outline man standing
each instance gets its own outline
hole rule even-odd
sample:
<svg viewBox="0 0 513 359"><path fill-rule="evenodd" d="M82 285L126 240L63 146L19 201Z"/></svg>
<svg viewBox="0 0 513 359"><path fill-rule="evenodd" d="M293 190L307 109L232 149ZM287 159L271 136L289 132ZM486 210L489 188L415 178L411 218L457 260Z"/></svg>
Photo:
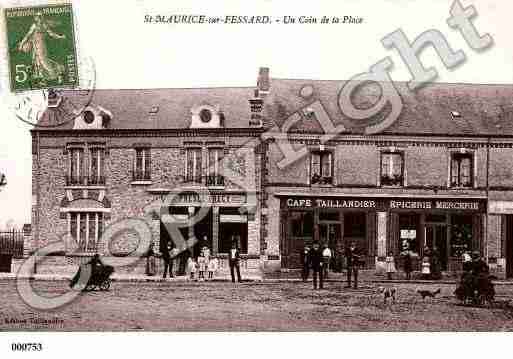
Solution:
<svg viewBox="0 0 513 359"><path fill-rule="evenodd" d="M323 261L322 252L319 246L319 243L315 242L312 248L309 253L310 264L312 269L313 275L313 283L314 289L317 289L317 277L319 277L319 289L323 289Z"/></svg>
<svg viewBox="0 0 513 359"><path fill-rule="evenodd" d="M167 245L160 249L162 257L164 263L164 267L163 278L165 279L169 269L170 277L173 277L172 264L172 260L170 252L171 250L171 243L168 243Z"/></svg>
<svg viewBox="0 0 513 359"><path fill-rule="evenodd" d="M231 278L233 283L235 283L235 274L234 272L236 269L238 282L241 282L240 267L240 253L238 248L237 247L237 243L235 240L232 242L232 246L229 255L229 262Z"/></svg>
<svg viewBox="0 0 513 359"><path fill-rule="evenodd" d="M354 275L354 288L357 289L359 258L358 252L354 242L351 242L351 245L348 247L346 247L345 253L347 264L347 283L346 288L351 288L351 276Z"/></svg>
<svg viewBox="0 0 513 359"><path fill-rule="evenodd" d="M309 247L305 245L305 246L300 256L301 257L302 269L302 279L304 283L308 280L309 272L309 251L310 251Z"/></svg>

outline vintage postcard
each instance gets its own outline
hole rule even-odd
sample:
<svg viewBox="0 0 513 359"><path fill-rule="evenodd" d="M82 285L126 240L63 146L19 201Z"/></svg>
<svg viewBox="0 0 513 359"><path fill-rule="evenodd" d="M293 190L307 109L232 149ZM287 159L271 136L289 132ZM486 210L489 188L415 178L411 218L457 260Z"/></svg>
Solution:
<svg viewBox="0 0 513 359"><path fill-rule="evenodd" d="M491 356L498 345L455 344L444 332L512 332L513 326L513 45L510 40L512 4L499 0L412 0L295 2L294 7L278 1L233 2L97 1L25 1L2 3L0 83L2 130L0 134L0 331L8 333L7 356L30 351L53 356L52 351L66 347L75 354L83 339L92 344L84 354L166 355L167 348L183 348L172 355L211 356L274 355L284 357L320 357L346 351L352 356L463 356L465 351ZM412 340L403 333L428 332L447 342L453 353L419 335ZM278 332L279 335L225 336L221 332ZM335 332L342 348L334 348L333 337L319 332ZM376 345L369 345L371 333L394 332L376 337ZM182 343L181 332L194 333ZM348 341L353 332L366 333ZM294 341L281 333L293 332ZM36 335L51 332L44 340Z"/></svg>

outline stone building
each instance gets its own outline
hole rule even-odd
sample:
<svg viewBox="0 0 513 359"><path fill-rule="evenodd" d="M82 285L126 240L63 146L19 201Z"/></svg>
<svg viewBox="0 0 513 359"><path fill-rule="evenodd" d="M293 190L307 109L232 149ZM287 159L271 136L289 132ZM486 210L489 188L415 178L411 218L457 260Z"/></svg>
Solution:
<svg viewBox="0 0 513 359"><path fill-rule="evenodd" d="M137 232L137 221L143 220L151 230L151 238L156 245L156 251L174 235L175 247L189 246L191 254L198 255L203 246L208 246L214 255L225 258L233 241L237 241L243 255L245 268L259 268L263 251L260 230L261 153L259 143L252 140L259 137L263 129L255 107L252 117L250 100L254 100L254 88L212 88L206 89L118 90L96 90L92 93L82 94L76 91L64 91L51 94L48 107L41 117L37 128L33 129L33 212L34 240L40 248L53 241L62 243L61 251L70 259L98 252L108 256L119 257L136 253L140 242ZM102 235L107 227L115 224L117 229L106 238Z"/></svg>
<svg viewBox="0 0 513 359"><path fill-rule="evenodd" d="M343 81L277 80L270 81L267 111L276 125L286 127L288 138L275 138L268 142L263 212L269 214L265 223L269 253L279 255L281 268L298 268L302 246L316 240L334 249L336 261L340 265L344 246L353 241L364 255L367 268L383 268L386 254L392 253L399 261L402 252L409 249L417 259L423 256L425 247L438 252L443 270L449 271L461 269L461 254L465 251L480 251L494 269L513 277L513 125L508 104L513 94L513 86L493 85L429 84L414 92L410 91L406 83L394 83L392 87L377 83L359 84L352 93L351 101L355 108L368 109L385 97L392 98L384 91L395 91L401 100L402 108L396 121L378 133L366 134L365 127L380 122L391 110L389 106L368 121L354 120L344 115L344 108L339 106L341 94L347 83ZM289 161L283 150L287 143L302 155ZM326 138L327 129L336 129L339 135Z"/></svg>
<svg viewBox="0 0 513 359"><path fill-rule="evenodd" d="M505 85L430 84L411 92L406 84L359 83L351 93L351 103L358 109L370 109L393 91L403 106L396 120L369 135L366 129L384 122L393 109L386 101L382 111L366 120L356 120L349 117L339 97L349 82L273 79L266 68L260 70L256 88L236 88L124 90L96 90L78 113L73 104L81 103L79 91L63 91L50 98L48 108L40 118L40 127L33 130L33 237L39 247L63 236L63 252L68 256L106 250L102 234L107 226L129 218L139 218L148 223L157 248L171 238L170 222L186 241L198 240L189 253L198 254L199 246L206 245L223 260L233 240L237 241L244 255L245 268L261 272L297 268L302 247L317 240L333 249L336 263L341 263L343 247L354 241L365 256L365 267L380 269L388 252L398 257L406 249L420 259L426 247L439 253L443 270L450 271L460 269L462 251L479 251L497 271L513 276L513 123L509 114L513 87ZM119 256L133 253L137 244L137 235L127 229L113 237L107 252Z"/></svg>

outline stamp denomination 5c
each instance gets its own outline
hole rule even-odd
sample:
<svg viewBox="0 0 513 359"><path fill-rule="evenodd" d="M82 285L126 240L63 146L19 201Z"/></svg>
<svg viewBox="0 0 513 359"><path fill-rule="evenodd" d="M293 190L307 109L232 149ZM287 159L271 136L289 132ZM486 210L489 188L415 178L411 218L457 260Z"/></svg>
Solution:
<svg viewBox="0 0 513 359"><path fill-rule="evenodd" d="M10 79L11 89L17 92L21 91L48 88L74 87L78 85L78 75L75 39L73 21L73 13L71 4L5 9L4 13L6 24L10 70Z"/></svg>

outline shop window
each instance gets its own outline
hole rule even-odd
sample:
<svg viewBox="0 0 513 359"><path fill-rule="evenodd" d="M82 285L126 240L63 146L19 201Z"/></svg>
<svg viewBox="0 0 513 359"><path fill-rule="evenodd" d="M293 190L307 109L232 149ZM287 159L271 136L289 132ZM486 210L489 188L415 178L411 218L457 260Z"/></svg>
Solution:
<svg viewBox="0 0 513 359"><path fill-rule="evenodd" d="M454 257L461 257L464 252L472 250L472 229L473 219L471 215L452 215L451 220L450 255Z"/></svg>
<svg viewBox="0 0 513 359"><path fill-rule="evenodd" d="M339 212L337 211L322 211L320 212L319 213L319 221L339 221L340 219Z"/></svg>
<svg viewBox="0 0 513 359"><path fill-rule="evenodd" d="M366 213L362 212L358 212L356 213L346 213L344 216L344 237L355 238L364 238L366 235Z"/></svg>
<svg viewBox="0 0 513 359"><path fill-rule="evenodd" d="M419 225L419 215L415 214L399 214L399 242L399 250L402 252L410 251L412 253L419 253L419 235L418 231Z"/></svg>
<svg viewBox="0 0 513 359"><path fill-rule="evenodd" d="M473 187L473 158L472 154L453 153L451 157L451 187Z"/></svg>
<svg viewBox="0 0 513 359"><path fill-rule="evenodd" d="M367 223L366 219L367 215L365 212L355 212L351 213L344 213L344 238L343 242L345 247L350 246L353 242L356 246L357 250L362 256L366 256L368 248L367 249L366 227Z"/></svg>
<svg viewBox="0 0 513 359"><path fill-rule="evenodd" d="M69 218L70 236L75 239L75 240L78 245L78 249L83 252L96 252L98 249L98 242L103 230L103 213L99 212L71 212Z"/></svg>
<svg viewBox="0 0 513 359"><path fill-rule="evenodd" d="M90 155L89 176L88 183L92 185L105 185L104 168L105 156L105 152L104 148L94 147L90 149Z"/></svg>
<svg viewBox="0 0 513 359"><path fill-rule="evenodd" d="M235 241L241 253L247 254L248 250L248 231L247 214L241 214L238 208L221 208L219 215L219 245L218 249L219 253L229 253L233 242Z"/></svg>
<svg viewBox="0 0 513 359"><path fill-rule="evenodd" d="M202 175L202 152L201 148L188 148L186 151L186 167L185 182L193 182L200 183Z"/></svg>
<svg viewBox="0 0 513 359"><path fill-rule="evenodd" d="M224 178L221 174L222 167L223 149L221 148L208 148L208 175L206 181L206 186L224 186Z"/></svg>
<svg viewBox="0 0 513 359"><path fill-rule="evenodd" d="M135 153L134 167L133 176L133 181L147 181L151 180L151 148L136 148Z"/></svg>
<svg viewBox="0 0 513 359"><path fill-rule="evenodd" d="M331 151L315 151L311 153L311 172L312 176L311 179L311 184L333 184L333 157Z"/></svg>
<svg viewBox="0 0 513 359"><path fill-rule="evenodd" d="M69 153L68 164L68 176L66 181L67 185L81 185L85 184L84 163L84 148L70 148L68 152Z"/></svg>
<svg viewBox="0 0 513 359"><path fill-rule="evenodd" d="M293 236L291 237L310 238L313 236L314 217L312 211L289 211L289 227Z"/></svg>
<svg viewBox="0 0 513 359"><path fill-rule="evenodd" d="M382 152L381 155L381 185L386 186L402 186L404 182L403 169L404 168L403 161L403 154L395 152Z"/></svg>

